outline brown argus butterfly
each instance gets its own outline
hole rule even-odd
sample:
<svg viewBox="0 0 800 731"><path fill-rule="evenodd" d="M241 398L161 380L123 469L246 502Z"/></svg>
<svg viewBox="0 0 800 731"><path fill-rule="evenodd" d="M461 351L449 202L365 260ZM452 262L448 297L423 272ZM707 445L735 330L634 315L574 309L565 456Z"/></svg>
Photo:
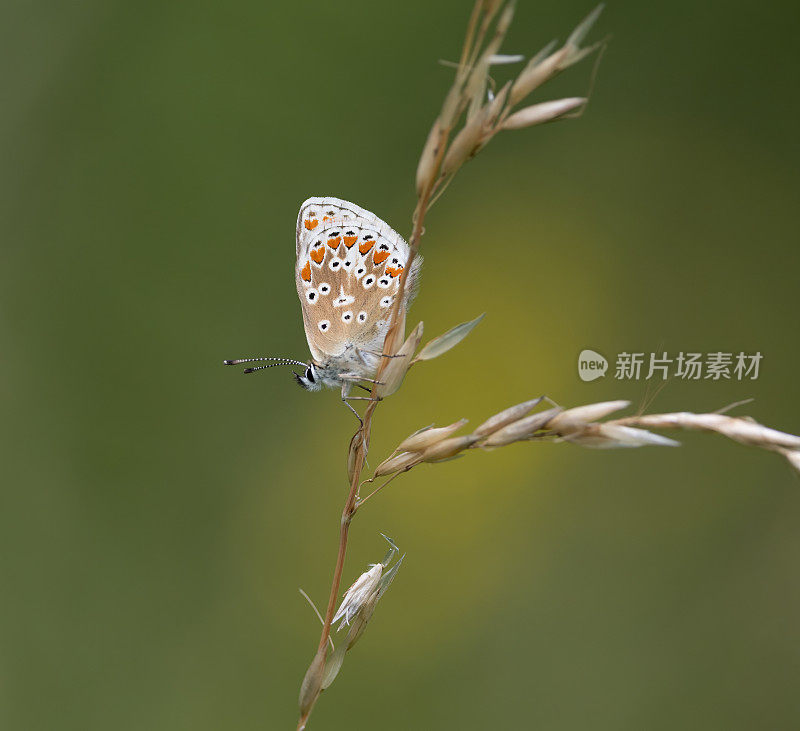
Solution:
<svg viewBox="0 0 800 731"><path fill-rule="evenodd" d="M383 342L389 327L391 308L399 292L400 279L409 256L409 246L390 226L370 212L350 202L334 197L312 197L303 202L297 219L295 281L300 300L305 332L312 358L307 362L283 358L249 358L224 361L230 365L264 360L273 361L268 364L244 369L247 374L278 365L302 365L305 371L294 374L299 386L316 392L324 386L341 389L342 400L356 413L347 401L360 398L349 396L352 385L372 381L380 361ZM421 257L416 256L408 273L404 296L406 305L418 279Z"/></svg>

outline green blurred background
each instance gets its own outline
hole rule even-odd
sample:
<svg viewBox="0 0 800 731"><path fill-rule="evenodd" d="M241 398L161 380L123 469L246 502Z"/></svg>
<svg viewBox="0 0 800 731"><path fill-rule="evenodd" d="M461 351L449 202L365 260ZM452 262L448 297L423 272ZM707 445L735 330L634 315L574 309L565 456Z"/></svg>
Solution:
<svg viewBox="0 0 800 731"><path fill-rule="evenodd" d="M344 454L354 422L333 393L303 394L281 369L246 378L220 364L226 356L307 354L293 279L293 229L298 206L309 195L337 195L360 203L408 233L417 155L452 73L436 59L456 59L470 2L322 3L8 2L0 21L2 288L2 457L0 727L7 729L294 729L298 686L316 645L320 626L296 589L325 604L345 491ZM765 355L758 381L669 383L649 410L712 410L745 397L757 399L741 411L777 428L798 432L798 282L797 3L642 3L618 0L608 6L592 37L614 34L583 119L502 136L464 170L428 218L422 288L412 313L432 336L485 310L488 317L459 349L412 372L401 392L377 412L372 464L418 426L469 417L473 423L510 404L545 392L565 405L622 397L641 405L647 384L606 379L583 384L575 371L578 351L758 351ZM521 445L411 472L363 510L354 525L344 585L383 554L382 530L407 552L405 564L336 682L313 713L311 729L794 729L800 727L800 530L800 484L783 459L708 435L687 434L682 449L594 452L569 446ZM521 1L506 50L530 54L556 35L563 38L591 7L590 3ZM539 98L585 93L592 67L587 63L558 78Z"/></svg>

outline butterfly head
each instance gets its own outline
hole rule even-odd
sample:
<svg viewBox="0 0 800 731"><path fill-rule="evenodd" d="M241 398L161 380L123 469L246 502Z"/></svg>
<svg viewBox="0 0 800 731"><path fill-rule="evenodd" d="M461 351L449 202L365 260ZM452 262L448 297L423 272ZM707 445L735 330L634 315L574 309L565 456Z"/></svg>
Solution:
<svg viewBox="0 0 800 731"><path fill-rule="evenodd" d="M293 371L294 377L299 385L305 389L314 391L319 390L322 386L316 364L312 362L307 363L296 359L268 357L261 357L257 358L245 358L241 359L225 360L223 364L230 365L237 365L245 363L250 363L258 361L270 361L262 365L246 367L243 372L247 374L256 372L280 365L290 366L300 365L305 369L302 375Z"/></svg>
<svg viewBox="0 0 800 731"><path fill-rule="evenodd" d="M307 366L303 374L293 371L296 382L305 390L314 391L320 390L322 387L321 379L316 366L313 362L303 365Z"/></svg>

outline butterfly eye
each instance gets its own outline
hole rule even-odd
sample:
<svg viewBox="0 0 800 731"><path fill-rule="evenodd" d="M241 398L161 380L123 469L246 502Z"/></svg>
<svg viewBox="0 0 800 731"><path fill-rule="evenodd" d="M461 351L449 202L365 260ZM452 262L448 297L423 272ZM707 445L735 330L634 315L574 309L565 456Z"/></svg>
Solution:
<svg viewBox="0 0 800 731"><path fill-rule="evenodd" d="M315 383L315 380L313 371L311 367L310 366L306 368L305 374L305 378L311 382L311 383Z"/></svg>

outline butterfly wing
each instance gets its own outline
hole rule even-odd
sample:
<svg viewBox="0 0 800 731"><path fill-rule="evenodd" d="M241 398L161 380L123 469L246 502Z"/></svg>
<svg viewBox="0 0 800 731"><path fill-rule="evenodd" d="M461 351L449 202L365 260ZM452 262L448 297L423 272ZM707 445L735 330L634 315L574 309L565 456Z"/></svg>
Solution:
<svg viewBox="0 0 800 731"><path fill-rule="evenodd" d="M380 351L388 328L391 308L398 294L400 278L408 260L409 248L403 238L378 217L353 203L332 197L307 199L301 207L297 223L296 252L296 286L300 298L306 336L313 357L319 364L334 361L353 345L364 351ZM421 260L417 256L407 277L406 302L415 285Z"/></svg>

